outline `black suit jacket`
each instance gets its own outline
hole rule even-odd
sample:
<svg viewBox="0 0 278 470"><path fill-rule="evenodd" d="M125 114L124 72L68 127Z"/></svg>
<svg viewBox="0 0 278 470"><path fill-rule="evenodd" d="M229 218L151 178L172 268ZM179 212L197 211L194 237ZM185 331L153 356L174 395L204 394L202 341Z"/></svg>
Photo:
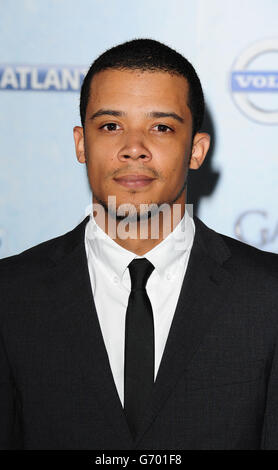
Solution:
<svg viewBox="0 0 278 470"><path fill-rule="evenodd" d="M143 415L137 439L133 442L114 382L92 295L84 242L84 229L90 217L86 217L76 228L66 234L38 245L20 254L0 260L0 448L49 449L137 449L141 450L190 449L278 449L278 255L266 253L211 230L195 217L196 232L188 266L150 402Z"/></svg>

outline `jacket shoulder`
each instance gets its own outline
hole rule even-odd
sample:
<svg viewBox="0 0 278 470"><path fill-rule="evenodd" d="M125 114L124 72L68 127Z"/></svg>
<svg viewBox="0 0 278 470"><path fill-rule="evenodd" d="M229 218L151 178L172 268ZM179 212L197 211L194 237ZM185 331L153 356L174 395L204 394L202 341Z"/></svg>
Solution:
<svg viewBox="0 0 278 470"><path fill-rule="evenodd" d="M81 241L81 235L85 225L88 220L87 216L83 221L71 230L61 235L45 241L25 250L21 253L0 259L0 276L1 282L9 278L9 274L16 277L21 276L24 274L33 273L37 271L40 271L53 265L52 257L62 255L73 249L76 244Z"/></svg>
<svg viewBox="0 0 278 470"><path fill-rule="evenodd" d="M219 257L219 252L222 251L222 259L224 260L226 267L237 272L237 274L244 273L253 273L258 276L260 273L278 278L278 254L271 252L265 251L224 234L220 233L205 225L201 220L196 217L194 217L199 236L209 255L216 258Z"/></svg>
<svg viewBox="0 0 278 470"><path fill-rule="evenodd" d="M265 271L267 271L274 276L278 277L278 254L271 252L262 250L258 248L223 234L221 236L228 247L231 253L232 257L236 260L241 264L244 264L249 267L259 268Z"/></svg>

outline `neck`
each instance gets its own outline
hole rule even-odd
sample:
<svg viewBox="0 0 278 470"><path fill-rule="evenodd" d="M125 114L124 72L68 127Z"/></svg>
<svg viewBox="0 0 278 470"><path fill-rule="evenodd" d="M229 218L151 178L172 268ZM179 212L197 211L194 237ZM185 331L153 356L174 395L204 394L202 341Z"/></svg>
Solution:
<svg viewBox="0 0 278 470"><path fill-rule="evenodd" d="M176 201L174 205L167 205L167 210L161 210L147 219L138 221L128 221L128 217L119 221L106 211L94 213L94 217L97 224L101 229L117 243L124 248L140 256L142 256L164 240L175 228L179 224L185 213L185 196L182 201Z"/></svg>

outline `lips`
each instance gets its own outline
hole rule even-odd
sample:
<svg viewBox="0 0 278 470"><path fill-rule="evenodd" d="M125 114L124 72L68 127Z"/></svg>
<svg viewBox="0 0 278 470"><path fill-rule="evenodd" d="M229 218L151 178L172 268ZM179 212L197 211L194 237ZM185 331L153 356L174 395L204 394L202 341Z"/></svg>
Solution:
<svg viewBox="0 0 278 470"><path fill-rule="evenodd" d="M122 176L118 178L114 178L118 181L121 180L128 181L132 182L142 180L152 180L155 178L152 178L146 175L136 174L132 175L128 175Z"/></svg>
<svg viewBox="0 0 278 470"><path fill-rule="evenodd" d="M114 178L115 181L121 185L126 187L129 188L139 188L150 184L156 178L152 178L146 175L140 174L137 174L133 175L125 175L118 178Z"/></svg>

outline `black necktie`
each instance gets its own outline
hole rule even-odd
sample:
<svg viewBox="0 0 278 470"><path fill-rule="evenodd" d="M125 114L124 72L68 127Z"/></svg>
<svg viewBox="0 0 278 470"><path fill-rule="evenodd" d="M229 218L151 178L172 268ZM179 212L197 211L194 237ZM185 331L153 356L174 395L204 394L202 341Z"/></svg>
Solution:
<svg viewBox="0 0 278 470"><path fill-rule="evenodd" d="M152 306L146 291L146 283L155 266L145 258L135 259L129 264L129 268L131 281L131 289L126 313L125 330L125 353L124 376L124 407L126 418L134 438L138 429L139 422L148 402L154 381L154 328Z"/></svg>

